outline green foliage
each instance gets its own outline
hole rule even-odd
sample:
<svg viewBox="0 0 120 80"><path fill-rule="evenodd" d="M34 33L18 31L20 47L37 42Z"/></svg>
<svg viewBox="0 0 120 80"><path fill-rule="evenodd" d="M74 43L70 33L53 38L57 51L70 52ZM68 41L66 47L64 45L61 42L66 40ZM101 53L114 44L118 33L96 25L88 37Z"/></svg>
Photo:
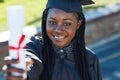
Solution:
<svg viewBox="0 0 120 80"><path fill-rule="evenodd" d="M40 25L40 21L43 10L45 7L47 0L4 0L4 2L0 2L0 31L4 31L8 29L7 26L7 8L8 6L19 5L23 5L25 8L25 19L27 27L29 25L33 25L38 26ZM105 5L113 3L119 2L119 0L108 0L110 1L106 0L102 1L104 0L92 0L96 2L96 4L87 6L85 7L84 5L83 9L84 7L84 11L93 10L99 7L105 6Z"/></svg>
<svg viewBox="0 0 120 80"><path fill-rule="evenodd" d="M4 2L0 2L0 31L3 31L8 29L7 26L7 7L10 6L19 5L23 5L25 9L25 17L26 25L29 24L31 23L29 22L34 22L35 20L40 18L42 14L43 10L45 7L46 1L48 0L4 0ZM40 21L36 21L38 22L33 24L34 25L40 25Z"/></svg>

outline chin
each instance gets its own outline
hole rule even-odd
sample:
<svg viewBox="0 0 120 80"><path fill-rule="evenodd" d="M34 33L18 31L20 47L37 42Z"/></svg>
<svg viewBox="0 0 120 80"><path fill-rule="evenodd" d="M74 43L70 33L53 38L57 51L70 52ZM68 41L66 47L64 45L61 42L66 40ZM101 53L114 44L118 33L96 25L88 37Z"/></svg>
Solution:
<svg viewBox="0 0 120 80"><path fill-rule="evenodd" d="M67 46L68 45L69 45L66 41L66 40L61 41L55 40L53 40L53 43L57 46L61 48L63 48Z"/></svg>
<svg viewBox="0 0 120 80"><path fill-rule="evenodd" d="M67 44L58 43L60 44L56 43L53 43L60 48L63 48L67 46Z"/></svg>
<svg viewBox="0 0 120 80"><path fill-rule="evenodd" d="M55 43L53 44L61 48L61 47L65 46L63 44L59 42L60 43L56 42L52 42Z"/></svg>

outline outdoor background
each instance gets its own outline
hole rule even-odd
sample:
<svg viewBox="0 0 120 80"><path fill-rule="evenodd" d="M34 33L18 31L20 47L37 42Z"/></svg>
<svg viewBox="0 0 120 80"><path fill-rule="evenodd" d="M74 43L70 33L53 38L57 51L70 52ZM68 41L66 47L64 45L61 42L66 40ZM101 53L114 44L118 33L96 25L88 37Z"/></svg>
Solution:
<svg viewBox="0 0 120 80"><path fill-rule="evenodd" d="M92 50L94 51L98 58L100 63L100 68L102 75L103 80L120 80L120 0L92 0L96 3L91 5L85 6L83 6L83 10L86 18L86 29L85 36L86 46ZM0 0L0 74L1 76L1 71L1 69L4 63L4 57L8 55L8 37L9 33L8 33L7 16L7 7L16 5L20 5L24 6L25 10L25 34L27 35L27 39L36 34L41 35L36 33L41 33L41 27L40 29L41 23L41 19L42 13L45 7L47 0ZM0 79L1 80L3 80L2 79L0 75Z"/></svg>
<svg viewBox="0 0 120 80"><path fill-rule="evenodd" d="M23 5L25 8L25 16L26 26L34 25L35 26L40 26L41 15L44 8L45 8L45 3L46 5L47 0L0 0L1 1L0 4L0 32L3 31L8 30L7 21L7 8L8 6L19 5ZM84 11L93 10L97 8L105 6L109 4L113 4L114 3L119 2L119 0L92 0L95 1L96 4L84 7Z"/></svg>

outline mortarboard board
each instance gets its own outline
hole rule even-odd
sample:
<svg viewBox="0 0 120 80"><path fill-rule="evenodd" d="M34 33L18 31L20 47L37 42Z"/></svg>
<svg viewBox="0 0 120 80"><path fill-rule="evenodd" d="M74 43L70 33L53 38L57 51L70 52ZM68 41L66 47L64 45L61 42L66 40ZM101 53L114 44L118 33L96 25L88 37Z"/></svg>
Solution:
<svg viewBox="0 0 120 80"><path fill-rule="evenodd" d="M82 12L82 5L87 5L95 3L91 0L48 0L48 2L46 8L56 8L61 9L67 12Z"/></svg>

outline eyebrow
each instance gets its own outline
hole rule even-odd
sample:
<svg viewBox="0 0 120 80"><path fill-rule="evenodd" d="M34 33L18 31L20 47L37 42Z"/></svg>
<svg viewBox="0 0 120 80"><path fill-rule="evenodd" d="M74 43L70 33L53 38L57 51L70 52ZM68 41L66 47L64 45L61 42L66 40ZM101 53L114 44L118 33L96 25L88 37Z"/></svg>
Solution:
<svg viewBox="0 0 120 80"><path fill-rule="evenodd" d="M66 18L62 20L68 20L73 21L73 20L69 18Z"/></svg>
<svg viewBox="0 0 120 80"><path fill-rule="evenodd" d="M54 19L56 18L51 17L47 18L50 19L56 20Z"/></svg>
<svg viewBox="0 0 120 80"><path fill-rule="evenodd" d="M69 18L66 18L62 20L68 20L73 21L73 20ZM50 17L47 19L51 19L55 20L55 18L51 17Z"/></svg>

